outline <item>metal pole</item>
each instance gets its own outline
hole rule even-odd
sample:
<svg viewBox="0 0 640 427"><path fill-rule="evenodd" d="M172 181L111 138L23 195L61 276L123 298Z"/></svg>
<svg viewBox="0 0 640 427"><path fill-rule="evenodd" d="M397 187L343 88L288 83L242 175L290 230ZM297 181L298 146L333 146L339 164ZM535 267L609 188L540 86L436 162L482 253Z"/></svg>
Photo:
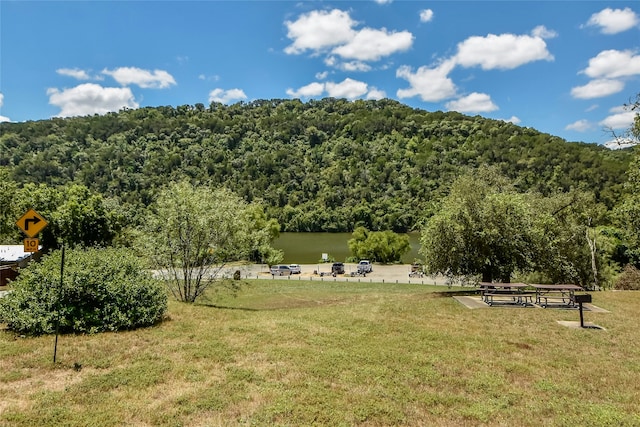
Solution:
<svg viewBox="0 0 640 427"><path fill-rule="evenodd" d="M584 328L583 311L583 306L581 300L579 303L580 321L581 328Z"/></svg>
<svg viewBox="0 0 640 427"><path fill-rule="evenodd" d="M55 338L53 361L54 365L56 362L57 348L59 331L60 315L60 302L63 286L64 263L65 253L65 247L63 243L62 248L61 262L60 275L60 283L59 292L57 300L57 307L56 311L57 313L56 317Z"/></svg>

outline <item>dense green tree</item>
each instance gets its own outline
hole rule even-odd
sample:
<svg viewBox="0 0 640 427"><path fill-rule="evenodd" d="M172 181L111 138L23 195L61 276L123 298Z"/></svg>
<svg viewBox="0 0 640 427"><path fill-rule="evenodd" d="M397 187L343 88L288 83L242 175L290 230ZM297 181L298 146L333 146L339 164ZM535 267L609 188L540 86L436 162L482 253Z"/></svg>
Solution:
<svg viewBox="0 0 640 427"><path fill-rule="evenodd" d="M495 170L490 169L484 171L469 173L456 180L452 187L451 192L443 201L440 210L428 220L421 237L421 253L425 258L425 270L432 274L445 274L451 276L481 276L482 282L491 282L497 280L509 283L515 270L524 271L533 268L538 237L532 223L534 215L526 196L516 192L510 182L497 174Z"/></svg>
<svg viewBox="0 0 640 427"><path fill-rule="evenodd" d="M637 94L634 102L626 106L628 110L635 112L634 122L622 135L616 136L621 144L634 144L634 159L630 164L626 174L627 180L624 185L624 192L614 211L616 224L620 231L620 244L618 248L619 256L618 260L621 264L632 263L636 268L640 267L640 151L639 147L640 141L640 94Z"/></svg>
<svg viewBox="0 0 640 427"><path fill-rule="evenodd" d="M93 192L83 185L72 185L62 188L56 188L43 184L36 185L29 183L19 189L11 203L13 210L21 215L29 209L34 209L46 219L49 224L39 235L42 245L48 249L57 248L63 243L69 246L106 246L111 244L120 230L123 220L122 209L115 200L105 200L102 195Z"/></svg>
<svg viewBox="0 0 640 427"><path fill-rule="evenodd" d="M4 167L0 167L0 244L16 244L18 237L19 231L15 224L17 219L24 213L18 213L16 204L14 202L18 192L17 184L10 179L8 170Z"/></svg>
<svg viewBox="0 0 640 427"><path fill-rule="evenodd" d="M105 200L100 194L93 193L86 187L78 185L72 185L62 190L62 199L56 210L51 214L52 230L57 236L58 240L69 245L96 246L110 245L120 229L122 221L118 207L114 201Z"/></svg>
<svg viewBox="0 0 640 427"><path fill-rule="evenodd" d="M409 236L405 234L397 234L389 230L383 231L370 231L363 227L357 227L352 234L352 238L348 240L348 246L352 256L358 259L367 259L373 262L388 263L399 262L402 256L410 250Z"/></svg>
<svg viewBox="0 0 640 427"><path fill-rule="evenodd" d="M484 282L496 281L509 282L516 273L537 272L536 277L544 282L559 283L573 283L590 288L601 286L604 282L605 246L599 243L605 236L597 227L602 217L602 205L595 204L592 194L579 191L562 192L547 196L534 193L518 193L510 181L490 169L482 172L472 172L456 180L449 195L444 199L440 208L427 222L421 237L421 252L425 257L425 267L428 272L444 274L451 276L477 276Z"/></svg>
<svg viewBox="0 0 640 427"><path fill-rule="evenodd" d="M591 289L607 286L608 279L606 268L608 264L607 243L607 232L601 226L604 208L595 202L593 193L573 190L569 192L552 194L546 197L533 196L533 206L535 206L536 218L535 225L538 229L539 235L535 269L545 281L556 283L573 283Z"/></svg>
<svg viewBox="0 0 640 427"><path fill-rule="evenodd" d="M145 253L150 257L153 265L166 281L173 296L181 301L193 303L212 285L219 284L224 268L228 262L246 259L255 250L266 251L277 227L272 222L264 220L256 205L249 205L231 191L224 189L213 189L203 186L195 187L184 180L170 185L161 191L148 216L146 232L142 238Z"/></svg>

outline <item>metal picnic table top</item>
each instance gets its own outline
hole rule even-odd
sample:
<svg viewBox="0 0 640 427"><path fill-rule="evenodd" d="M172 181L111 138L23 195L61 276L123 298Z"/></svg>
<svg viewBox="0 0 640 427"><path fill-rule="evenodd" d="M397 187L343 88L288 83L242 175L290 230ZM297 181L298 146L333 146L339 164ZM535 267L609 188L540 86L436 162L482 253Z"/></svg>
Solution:
<svg viewBox="0 0 640 427"><path fill-rule="evenodd" d="M531 287L542 290L583 290L583 288L577 285L573 284L530 284Z"/></svg>

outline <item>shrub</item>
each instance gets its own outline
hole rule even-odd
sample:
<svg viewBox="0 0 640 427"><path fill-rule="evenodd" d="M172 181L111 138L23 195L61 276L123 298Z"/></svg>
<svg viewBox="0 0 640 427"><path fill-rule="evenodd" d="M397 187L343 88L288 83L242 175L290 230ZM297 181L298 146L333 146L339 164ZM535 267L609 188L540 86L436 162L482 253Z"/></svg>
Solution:
<svg viewBox="0 0 640 427"><path fill-rule="evenodd" d="M640 290L640 270L636 268L632 265L628 264L618 278L615 283L614 288L618 290Z"/></svg>
<svg viewBox="0 0 640 427"><path fill-rule="evenodd" d="M45 257L38 263L31 263L12 284L12 292L0 300L0 320L7 323L10 329L22 333L35 335L54 332L58 312L60 319L59 330L64 333L91 333L129 329L151 325L161 320L167 308L167 296L164 286L143 269L137 258L128 249L73 249L66 252L65 257L63 285L60 284L62 251L55 251Z"/></svg>

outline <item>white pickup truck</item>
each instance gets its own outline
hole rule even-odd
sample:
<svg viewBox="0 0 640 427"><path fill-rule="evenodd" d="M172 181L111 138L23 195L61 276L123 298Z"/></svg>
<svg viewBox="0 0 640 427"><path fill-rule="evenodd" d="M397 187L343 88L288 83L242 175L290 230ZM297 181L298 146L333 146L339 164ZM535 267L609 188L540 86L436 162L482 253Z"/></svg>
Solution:
<svg viewBox="0 0 640 427"><path fill-rule="evenodd" d="M369 260L362 260L358 263L357 270L359 274L372 273L373 269L372 265Z"/></svg>

